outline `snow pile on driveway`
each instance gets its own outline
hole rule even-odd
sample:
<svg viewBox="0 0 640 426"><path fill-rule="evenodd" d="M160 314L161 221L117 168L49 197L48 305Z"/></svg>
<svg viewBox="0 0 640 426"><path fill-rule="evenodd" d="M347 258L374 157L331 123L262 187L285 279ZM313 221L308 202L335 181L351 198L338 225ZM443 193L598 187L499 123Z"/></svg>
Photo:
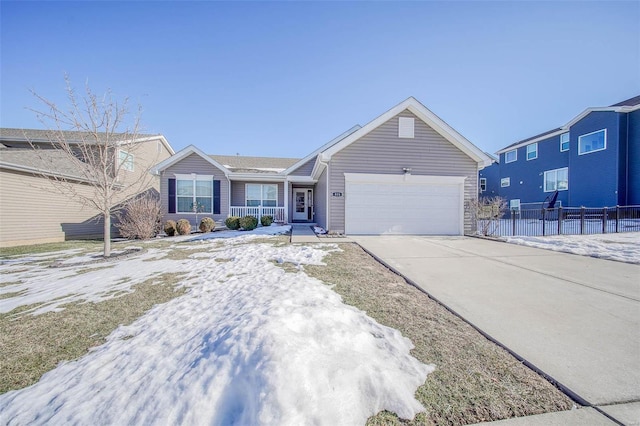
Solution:
<svg viewBox="0 0 640 426"><path fill-rule="evenodd" d="M631 233L606 234L588 235L572 235L537 237L528 236L508 237L505 238L507 242L534 247L582 255L631 263L640 264L640 233L635 232Z"/></svg>
<svg viewBox="0 0 640 426"><path fill-rule="evenodd" d="M110 335L105 343L77 361L63 363L31 387L0 395L0 424L199 424L236 425L364 424L368 417L382 410L388 410L410 419L423 408L414 397L414 391L435 367L422 364L408 354L413 345L396 330L380 325L363 312L342 303L341 298L326 285L304 273L304 264L319 264L328 250L339 250L333 245L308 247L289 245L278 247L268 244L244 244L246 237L219 241L197 241L202 250L179 263L188 276L183 284L190 289L186 294L154 308L130 326L122 326ZM76 291L73 277L58 276L56 269L48 271L58 287ZM130 276L135 272L112 267L107 274ZM278 266L286 261L299 266L294 274ZM148 268L160 267L166 260L147 260ZM140 266L127 260L128 269ZM39 270L41 281L45 281L44 272Z"/></svg>

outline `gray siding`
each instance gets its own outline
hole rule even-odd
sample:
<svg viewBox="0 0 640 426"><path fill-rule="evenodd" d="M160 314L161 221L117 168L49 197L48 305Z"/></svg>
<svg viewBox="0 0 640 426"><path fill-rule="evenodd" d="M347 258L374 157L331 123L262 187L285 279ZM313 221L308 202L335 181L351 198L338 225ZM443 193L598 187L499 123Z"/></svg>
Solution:
<svg viewBox="0 0 640 426"><path fill-rule="evenodd" d="M101 214L92 207L80 204L79 199L62 194L52 183L43 177L11 170L0 170L0 247L6 247L31 244L61 241L80 238L103 238L103 224ZM114 204L119 204L137 193L150 188L159 189L159 179L147 173L147 167L170 156L166 148L159 152L155 139L138 147L135 152L135 161L134 172L123 172L124 183L136 181L142 175L145 179L139 184L118 193ZM95 191L89 184L70 184L77 193L87 197L92 197ZM112 226L112 235L118 235L117 229ZM115 214L112 218L112 224L116 222Z"/></svg>
<svg viewBox="0 0 640 426"><path fill-rule="evenodd" d="M346 198L344 173L403 174L403 167L410 167L413 175L456 176L465 176L465 202L477 195L477 178L478 168L477 163L410 112L405 110L333 156L329 165L329 178L328 193L343 192L345 197L330 197L329 225L330 230L343 232L345 228L345 198ZM415 137L411 139L398 138L398 117L415 117ZM471 220L465 211L465 232L471 232Z"/></svg>
<svg viewBox="0 0 640 426"><path fill-rule="evenodd" d="M320 227L327 228L327 182L327 172L326 167L318 179L315 187L314 194L315 201L314 202L314 214L315 212L314 220Z"/></svg>
<svg viewBox="0 0 640 426"><path fill-rule="evenodd" d="M310 176L313 170L315 164L316 158L317 157L313 157L313 158L301 166L297 169L290 173L290 175L301 176Z"/></svg>
<svg viewBox="0 0 640 426"><path fill-rule="evenodd" d="M182 213L168 214L168 179L175 177L175 174L188 174L193 173L205 175L213 175L215 180L220 180L221 198L220 196L221 207L220 214L212 215L215 221L223 221L228 217L229 207L229 182L223 171L212 165L197 154L191 154L179 162L171 166L163 171L161 177L161 192L162 210L164 214L164 220L177 220L183 218L189 219L193 227L195 223L195 215L191 213ZM206 215L201 213L198 216L199 219Z"/></svg>
<svg viewBox="0 0 640 426"><path fill-rule="evenodd" d="M245 206L246 198L246 184L276 184L276 182L257 182L235 181L231 181L231 206ZM284 207L284 182L278 182L278 202L277 207Z"/></svg>

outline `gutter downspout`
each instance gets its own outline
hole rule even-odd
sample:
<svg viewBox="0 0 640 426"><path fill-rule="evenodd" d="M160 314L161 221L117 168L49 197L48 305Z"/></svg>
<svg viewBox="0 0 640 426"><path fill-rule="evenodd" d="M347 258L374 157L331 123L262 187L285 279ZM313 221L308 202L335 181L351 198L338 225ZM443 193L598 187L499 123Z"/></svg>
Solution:
<svg viewBox="0 0 640 426"><path fill-rule="evenodd" d="M318 156L318 164L326 166L327 173L327 178L325 194L326 201L325 206L326 230L329 231L330 229L330 218L329 214L330 208L329 204L330 200L329 194L330 190L329 186L330 182L330 171L329 164L330 158L325 160L324 157L324 153L320 153Z"/></svg>

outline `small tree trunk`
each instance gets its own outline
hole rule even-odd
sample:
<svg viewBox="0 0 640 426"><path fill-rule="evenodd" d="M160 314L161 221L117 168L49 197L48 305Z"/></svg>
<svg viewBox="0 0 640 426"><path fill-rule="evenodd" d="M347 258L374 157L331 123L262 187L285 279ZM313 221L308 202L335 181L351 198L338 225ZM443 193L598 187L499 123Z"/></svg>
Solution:
<svg viewBox="0 0 640 426"><path fill-rule="evenodd" d="M104 240L104 246L103 257L110 257L111 246L110 241L111 221L111 217L110 212L104 213L104 232L103 236Z"/></svg>

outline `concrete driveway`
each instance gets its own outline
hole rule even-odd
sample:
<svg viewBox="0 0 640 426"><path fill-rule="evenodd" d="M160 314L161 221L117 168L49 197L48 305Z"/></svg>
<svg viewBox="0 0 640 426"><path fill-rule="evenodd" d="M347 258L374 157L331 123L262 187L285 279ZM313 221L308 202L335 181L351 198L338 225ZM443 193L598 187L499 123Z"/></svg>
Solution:
<svg viewBox="0 0 640 426"><path fill-rule="evenodd" d="M352 237L361 246L489 335L540 369L589 403L600 408L625 424L640 423L640 266L467 237L372 236Z"/></svg>

